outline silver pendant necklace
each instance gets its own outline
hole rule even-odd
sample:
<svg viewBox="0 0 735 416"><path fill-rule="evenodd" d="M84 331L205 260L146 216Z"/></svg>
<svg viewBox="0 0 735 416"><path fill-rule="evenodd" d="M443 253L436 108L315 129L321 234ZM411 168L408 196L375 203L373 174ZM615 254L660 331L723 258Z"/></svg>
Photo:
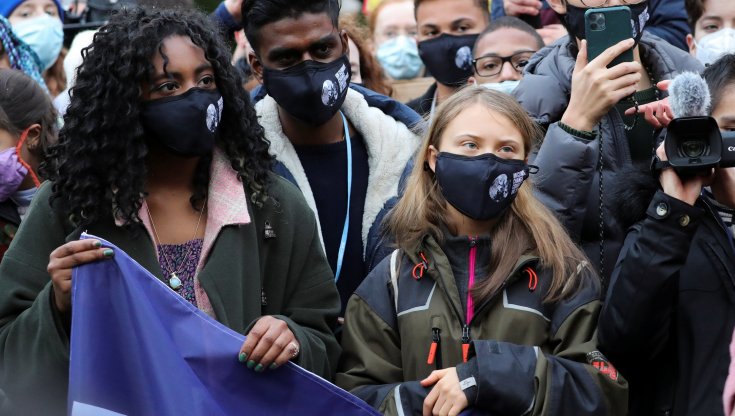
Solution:
<svg viewBox="0 0 735 416"><path fill-rule="evenodd" d="M167 277L169 278L168 283L172 289L177 290L182 287L182 282L178 275L182 273L186 265L190 255L191 255L192 246L190 243L187 252L177 270L171 271L165 271L168 273ZM155 241L154 242L157 247L161 245L161 241L158 235L150 210L146 203L146 211L153 230ZM197 236L203 214L206 209L207 201L206 198L201 210L193 236L191 240L194 240ZM174 262L168 259L167 263L176 266ZM167 260L164 252L161 256L165 260ZM163 268L163 264L161 264L162 270Z"/></svg>

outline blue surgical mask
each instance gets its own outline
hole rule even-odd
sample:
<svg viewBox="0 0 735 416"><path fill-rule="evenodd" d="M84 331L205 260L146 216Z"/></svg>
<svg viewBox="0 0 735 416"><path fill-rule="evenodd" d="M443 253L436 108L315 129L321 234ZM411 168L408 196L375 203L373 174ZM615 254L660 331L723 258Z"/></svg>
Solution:
<svg viewBox="0 0 735 416"><path fill-rule="evenodd" d="M422 61L419 55L417 44L415 39L405 36L399 36L386 41L379 46L377 52L377 59L390 78L398 80L411 79L416 78L420 73L423 67Z"/></svg>
<svg viewBox="0 0 735 416"><path fill-rule="evenodd" d="M497 83L491 83L479 84L483 87L492 90L498 91L509 95L517 88L520 83L520 80L508 80Z"/></svg>
<svg viewBox="0 0 735 416"><path fill-rule="evenodd" d="M46 14L42 16L22 21L13 25L12 28L13 32L34 51L40 60L41 67L44 71L50 68L54 64L58 57L63 45L63 28L61 20L57 17L53 17Z"/></svg>

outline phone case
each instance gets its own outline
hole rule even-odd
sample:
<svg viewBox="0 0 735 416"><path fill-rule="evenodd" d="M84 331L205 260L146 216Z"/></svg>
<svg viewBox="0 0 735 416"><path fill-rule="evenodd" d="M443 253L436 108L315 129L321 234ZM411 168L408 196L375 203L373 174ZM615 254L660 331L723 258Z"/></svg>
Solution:
<svg viewBox="0 0 735 416"><path fill-rule="evenodd" d="M588 60L591 61L597 57L610 47L622 41L633 37L633 27L631 21L631 12L629 8L625 6L616 6L614 7L588 9L585 14L585 31L587 40L588 54ZM632 49L629 49L614 59L607 67L612 67L623 62L632 62L634 59Z"/></svg>

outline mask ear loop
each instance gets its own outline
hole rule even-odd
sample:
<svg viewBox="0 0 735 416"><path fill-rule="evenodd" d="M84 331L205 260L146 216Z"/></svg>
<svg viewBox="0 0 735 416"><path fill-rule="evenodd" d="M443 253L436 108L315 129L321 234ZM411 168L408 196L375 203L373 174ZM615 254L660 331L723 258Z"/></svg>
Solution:
<svg viewBox="0 0 735 416"><path fill-rule="evenodd" d="M20 164L27 169L36 187L40 187L41 184L37 176L30 165L25 161L23 159L21 155L21 149L23 144L26 140L29 133L29 129L25 129L21 134L21 136L17 144L15 149L16 151L16 155Z"/></svg>

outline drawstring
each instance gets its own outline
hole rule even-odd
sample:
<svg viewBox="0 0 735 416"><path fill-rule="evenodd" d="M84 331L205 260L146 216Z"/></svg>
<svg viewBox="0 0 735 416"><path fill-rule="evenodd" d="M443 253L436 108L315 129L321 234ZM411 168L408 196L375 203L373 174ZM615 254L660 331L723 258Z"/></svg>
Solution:
<svg viewBox="0 0 735 416"><path fill-rule="evenodd" d="M428 269L428 262L423 252L419 252L420 258L421 256L422 261L416 264L412 270L412 274L415 280L419 280L423 277L424 273L425 270Z"/></svg>
<svg viewBox="0 0 735 416"><path fill-rule="evenodd" d="M536 290L538 283L538 277L535 271L530 267L525 267L524 272L528 274L529 278L529 280L528 287L530 292L532 292Z"/></svg>

